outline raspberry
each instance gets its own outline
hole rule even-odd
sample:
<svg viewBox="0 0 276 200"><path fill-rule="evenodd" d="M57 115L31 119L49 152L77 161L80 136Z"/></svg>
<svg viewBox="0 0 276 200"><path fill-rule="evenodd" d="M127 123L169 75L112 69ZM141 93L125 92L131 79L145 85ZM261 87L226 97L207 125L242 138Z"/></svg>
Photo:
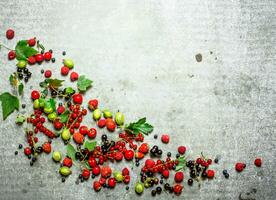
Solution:
<svg viewBox="0 0 276 200"><path fill-rule="evenodd" d="M184 177L184 176L183 172L177 172L176 171L175 176L174 178L175 182L179 183L183 181Z"/></svg>
<svg viewBox="0 0 276 200"><path fill-rule="evenodd" d="M15 51L9 51L8 55L8 59L11 60L13 60L16 56L16 55Z"/></svg>
<svg viewBox="0 0 276 200"><path fill-rule="evenodd" d="M138 150L140 152L145 154L148 153L149 149L149 145L146 143L142 143Z"/></svg>
<svg viewBox="0 0 276 200"><path fill-rule="evenodd" d="M78 132L75 132L73 135L73 137L74 141L78 144L82 144L84 139L84 136Z"/></svg>
<svg viewBox="0 0 276 200"><path fill-rule="evenodd" d="M11 40L12 39L14 38L14 30L10 29L9 28L6 32L6 35L7 39Z"/></svg>
<svg viewBox="0 0 276 200"><path fill-rule="evenodd" d="M215 174L214 170L208 170L207 173L207 177L211 179L214 178Z"/></svg>
<svg viewBox="0 0 276 200"><path fill-rule="evenodd" d="M75 81L78 80L79 75L77 74L79 73L73 72L70 74L70 77L71 81Z"/></svg>
<svg viewBox="0 0 276 200"><path fill-rule="evenodd" d="M32 38L28 40L28 45L31 46L35 46L36 42L36 38Z"/></svg>
<svg viewBox="0 0 276 200"><path fill-rule="evenodd" d="M29 58L28 56L28 62L31 66L32 65L36 63L36 58L34 56L30 56Z"/></svg>
<svg viewBox="0 0 276 200"><path fill-rule="evenodd" d="M43 151L46 153L50 153L51 151L51 144L49 142L45 142L42 146Z"/></svg>
<svg viewBox="0 0 276 200"><path fill-rule="evenodd" d="M237 172L239 172L243 171L246 166L244 163L236 163L235 168Z"/></svg>
<svg viewBox="0 0 276 200"><path fill-rule="evenodd" d="M88 178L89 180L90 175L90 171L87 169L83 169L82 173L82 177L87 180Z"/></svg>
<svg viewBox="0 0 276 200"><path fill-rule="evenodd" d="M70 168L71 167L73 163L71 158L65 157L63 161L63 166L65 166Z"/></svg>
<svg viewBox="0 0 276 200"><path fill-rule="evenodd" d="M51 70L46 70L44 74L45 78L50 78L52 74Z"/></svg>
<svg viewBox="0 0 276 200"><path fill-rule="evenodd" d="M184 146L179 146L178 149L179 154L183 155L183 153L184 155L186 151L186 147Z"/></svg>
<svg viewBox="0 0 276 200"><path fill-rule="evenodd" d="M129 175L129 171L128 168L124 168L122 171L122 175L124 176Z"/></svg>
<svg viewBox="0 0 276 200"><path fill-rule="evenodd" d="M61 68L61 74L64 76L68 75L70 69L68 67L64 66L62 67Z"/></svg>
<svg viewBox="0 0 276 200"><path fill-rule="evenodd" d="M170 174L169 170L163 170L162 174L164 178L169 178L169 174Z"/></svg>
<svg viewBox="0 0 276 200"><path fill-rule="evenodd" d="M169 144L170 137L169 139L169 135L163 134L161 138L161 140L162 142L167 144L168 142Z"/></svg>
<svg viewBox="0 0 276 200"><path fill-rule="evenodd" d="M261 167L262 163L262 162L261 158L256 158L254 162L254 163L257 167Z"/></svg>

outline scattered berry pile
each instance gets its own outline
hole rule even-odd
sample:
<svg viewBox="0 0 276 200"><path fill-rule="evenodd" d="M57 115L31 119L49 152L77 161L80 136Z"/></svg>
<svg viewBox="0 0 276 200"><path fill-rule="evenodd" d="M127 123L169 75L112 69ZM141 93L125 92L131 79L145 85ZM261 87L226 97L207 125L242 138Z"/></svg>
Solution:
<svg viewBox="0 0 276 200"><path fill-rule="evenodd" d="M34 165L42 153L51 154L52 160L58 164L62 183L73 173L73 166L77 166L74 171L79 174L76 184L92 179L91 186L95 191L99 191L103 188L115 188L117 184L125 184L128 191L131 178L130 168L126 166L119 171L114 171L109 164L125 160L127 165L135 160L135 166L141 168L140 174L134 188L137 194L142 194L145 188L151 188L151 196L160 195L164 191L180 195L184 187L184 170L188 171L187 185L192 186L195 182L200 183L207 179L214 179L216 174L212 167L213 163L218 164L219 159L215 157L214 162L202 154L194 159L188 159L186 146L178 146L174 155L170 152L163 152L162 147L155 145L151 146L145 141L145 137L152 132L154 127L146 121L146 117L125 125L125 118L123 113L119 111L114 113L107 109L102 109L97 99L88 100L87 106L84 102L84 95L91 87L92 81L74 71L74 63L72 59L64 58L61 63L60 74L63 77L70 75L70 80L76 83L76 87L66 87L63 80L52 78L53 74L50 69L41 70L43 77L36 89L31 92L30 97L33 102L33 112L26 116L19 113L15 120L17 124L23 126L26 139L25 145L19 144L19 149L24 149L24 153L30 161L30 166ZM44 46L35 38L27 40L20 40L14 50L0 44L3 47L9 50L8 55L9 60L17 60L17 70L8 77L16 95L5 92L0 95L0 100L2 104L3 118L5 119L14 111L19 109L19 97L24 93L24 86L32 75L27 66L56 61L52 50L46 51ZM66 147L66 155L60 152L52 146L52 140L62 141ZM84 125L83 120L87 115L92 116L95 127ZM246 167L246 163L236 162L235 166L236 172L242 172ZM170 143L170 134L163 134L160 139L164 145ZM12 40L15 34L10 28L6 33L7 39ZM262 164L261 158L257 158L253 163L260 168ZM110 133L115 132L119 134L103 134L101 129L105 129ZM226 168L222 173L228 180L229 174ZM97 136L101 137L100 142L96 140ZM11 101L15 107L9 106ZM158 139L158 135L154 135L154 139ZM27 106L22 104L22 109ZM62 55L66 55L65 50ZM41 132L44 137L40 137Z"/></svg>

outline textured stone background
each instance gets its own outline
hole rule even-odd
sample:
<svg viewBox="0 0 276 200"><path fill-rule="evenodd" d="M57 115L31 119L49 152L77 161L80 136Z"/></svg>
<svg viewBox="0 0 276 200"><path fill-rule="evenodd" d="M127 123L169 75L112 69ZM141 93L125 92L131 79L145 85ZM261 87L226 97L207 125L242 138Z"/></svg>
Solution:
<svg viewBox="0 0 276 200"><path fill-rule="evenodd" d="M43 41L46 47L54 49L58 63L36 66L31 69L34 75L28 84L23 102L30 104L28 97L31 85L36 87L42 76L40 72L41 67L53 69L59 77L61 51L66 50L68 56L74 59L79 73L88 75L95 81L93 89L87 94L87 98L98 97L103 106L115 110L119 109L125 113L128 122L144 116L155 126L155 133L171 133L171 143L167 146L160 144L161 147L173 151L176 145L185 144L188 148L190 157L199 155L202 150L209 157L222 156L220 164L213 167L220 172L215 180L204 182L201 187L186 187L181 197L174 199L267 199L276 200L275 153L276 70L275 66L276 0L233 0L229 1L215 0L165 0L161 1L155 0L100 0L70 1L0 0L0 41L10 46L14 45L17 39L36 37ZM58 166L45 155L31 168L28 160L22 157L22 151L16 158L13 153L24 138L22 129L14 126L14 114L4 122L1 119L0 162L0 199L146 199L151 198L148 189L141 198L131 191L127 192L122 185L113 190L96 193L91 189L91 181L78 186L74 184L78 173L73 174L63 185L57 173ZM0 51L0 92L10 90L8 76L14 69L14 63L7 62L5 49ZM236 161L247 161L248 167L244 173L237 175L232 167ZM5 30L11 26L16 32L16 39L8 42L4 36ZM260 170L251 165L256 156L261 156L264 160L264 165ZM231 176L229 180L224 179L221 170L228 167ZM202 62L197 63L194 56L200 52L203 57ZM133 187L138 169L132 171L133 180L131 184ZM63 145L56 141L54 149L64 149ZM152 144L156 142L152 135L146 138ZM174 198L164 193L158 199ZM87 119L86 123L92 126L92 119ZM30 111L31 107L22 112Z"/></svg>

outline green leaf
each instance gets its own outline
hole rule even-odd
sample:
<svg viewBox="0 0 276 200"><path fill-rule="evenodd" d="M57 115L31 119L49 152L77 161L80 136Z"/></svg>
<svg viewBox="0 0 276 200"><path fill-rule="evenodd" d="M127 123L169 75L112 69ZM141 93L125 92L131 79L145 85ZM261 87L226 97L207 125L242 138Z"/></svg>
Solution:
<svg viewBox="0 0 276 200"><path fill-rule="evenodd" d="M19 110L19 99L15 96L14 96L7 92L0 94L0 100L2 104L2 111L4 121L14 110Z"/></svg>
<svg viewBox="0 0 276 200"><path fill-rule="evenodd" d="M80 92L84 92L90 87L91 87L93 81L86 78L84 77L86 76L82 75L78 78L77 86Z"/></svg>
<svg viewBox="0 0 276 200"><path fill-rule="evenodd" d="M23 94L24 86L21 82L18 87L19 96L20 95L22 95Z"/></svg>
<svg viewBox="0 0 276 200"><path fill-rule="evenodd" d="M187 162L185 157L184 156L180 156L177 160L178 160L178 165L176 167L175 171L179 171L183 169L183 171L186 167L186 162Z"/></svg>
<svg viewBox="0 0 276 200"><path fill-rule="evenodd" d="M47 88L45 89L41 92L45 98L48 94L48 89Z"/></svg>
<svg viewBox="0 0 276 200"><path fill-rule="evenodd" d="M39 52L33 48L29 46L28 45L27 40L22 40L18 42L15 48L16 55L16 59L19 60L27 60L28 57L35 55Z"/></svg>
<svg viewBox="0 0 276 200"><path fill-rule="evenodd" d="M76 160L75 156L76 152L75 148L70 144L68 144L67 147L67 156L70 157L74 162Z"/></svg>
<svg viewBox="0 0 276 200"><path fill-rule="evenodd" d="M48 104L50 104L51 108L55 111L56 111L56 103L54 99L52 98L51 97L48 101L47 100Z"/></svg>
<svg viewBox="0 0 276 200"><path fill-rule="evenodd" d="M71 87L67 87L65 90L65 94L68 95L72 94L76 91Z"/></svg>
<svg viewBox="0 0 276 200"><path fill-rule="evenodd" d="M60 85L61 87L64 80L54 79L46 79L46 81L49 85L49 87L56 89L60 87Z"/></svg>
<svg viewBox="0 0 276 200"><path fill-rule="evenodd" d="M97 144L97 142L95 141L91 141L93 142L86 141L84 144L84 148L86 148L90 151L93 151Z"/></svg>
<svg viewBox="0 0 276 200"><path fill-rule="evenodd" d="M60 115L60 120L62 123L66 123L68 121L69 115L70 112L67 110Z"/></svg>
<svg viewBox="0 0 276 200"><path fill-rule="evenodd" d="M22 125L24 123L25 119L26 118L22 115L18 115L16 118L16 123L20 125Z"/></svg>
<svg viewBox="0 0 276 200"><path fill-rule="evenodd" d="M88 170L92 170L92 169L89 164L88 161L85 161L85 166Z"/></svg>
<svg viewBox="0 0 276 200"><path fill-rule="evenodd" d="M14 74L11 74L9 78L10 83L13 87L16 86L17 82L17 80Z"/></svg>
<svg viewBox="0 0 276 200"><path fill-rule="evenodd" d="M125 130L130 133L137 135L139 133L141 133L147 135L152 132L154 127L151 125L147 123L146 122L146 118L142 118L137 121L138 122L131 123L127 126L126 126Z"/></svg>

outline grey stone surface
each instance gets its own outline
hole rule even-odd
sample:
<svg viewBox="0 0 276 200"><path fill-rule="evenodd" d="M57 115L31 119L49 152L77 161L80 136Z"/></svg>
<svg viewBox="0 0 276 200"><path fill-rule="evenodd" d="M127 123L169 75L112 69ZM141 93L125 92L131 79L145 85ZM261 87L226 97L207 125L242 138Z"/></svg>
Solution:
<svg viewBox="0 0 276 200"><path fill-rule="evenodd" d="M59 76L63 49L67 51L67 55L75 60L76 68L80 74L86 74L94 80L94 86L86 96L86 99L98 97L103 107L107 107L115 111L119 109L125 113L128 122L144 116L154 125L156 134L167 133L171 134L171 143L166 146L160 143L161 147L174 152L176 145L185 144L189 149L188 154L192 157L199 155L202 150L209 157L222 156L220 164L213 167L217 170L216 180L203 182L201 188L185 186L183 194L175 199L261 199L276 200L275 154L276 98L275 38L276 28L276 0L233 0L229 1L219 0L196 0L192 1L182 0L118 0L98 0L70 1L0 0L0 41L12 47L18 39L36 36L49 48L54 49L58 63L31 67L34 76L28 84L23 101L30 105L28 98L31 86L36 87L42 76L39 71L42 67L54 70L54 75ZM25 140L22 128L16 127L13 120L16 113L5 121L1 120L0 161L0 199L150 199L149 189L140 198L131 190L127 193L122 185L113 190L96 193L91 189L91 181L80 185L74 185L78 173L74 173L63 185L57 173L58 166L45 155L33 167L29 167L28 159L22 158L22 151L17 157L13 156L18 144ZM10 90L8 75L15 69L14 62L7 62L5 49L0 51L0 92ZM243 174L235 174L233 166L236 161L244 161L249 165ZM5 38L5 30L10 27L16 31L16 39L8 42ZM258 169L251 164L258 155L264 159L263 167ZM230 172L230 180L224 179L221 171L226 167ZM59 141L54 141L54 149L65 149ZM132 188L139 169L132 171ZM202 53L202 62L196 62L195 54ZM174 197L163 193L159 199L170 199ZM146 138L151 144L155 143L152 135ZM94 125L90 117L85 122L90 126ZM119 168L125 164L113 166ZM28 107L27 112L32 110Z"/></svg>

